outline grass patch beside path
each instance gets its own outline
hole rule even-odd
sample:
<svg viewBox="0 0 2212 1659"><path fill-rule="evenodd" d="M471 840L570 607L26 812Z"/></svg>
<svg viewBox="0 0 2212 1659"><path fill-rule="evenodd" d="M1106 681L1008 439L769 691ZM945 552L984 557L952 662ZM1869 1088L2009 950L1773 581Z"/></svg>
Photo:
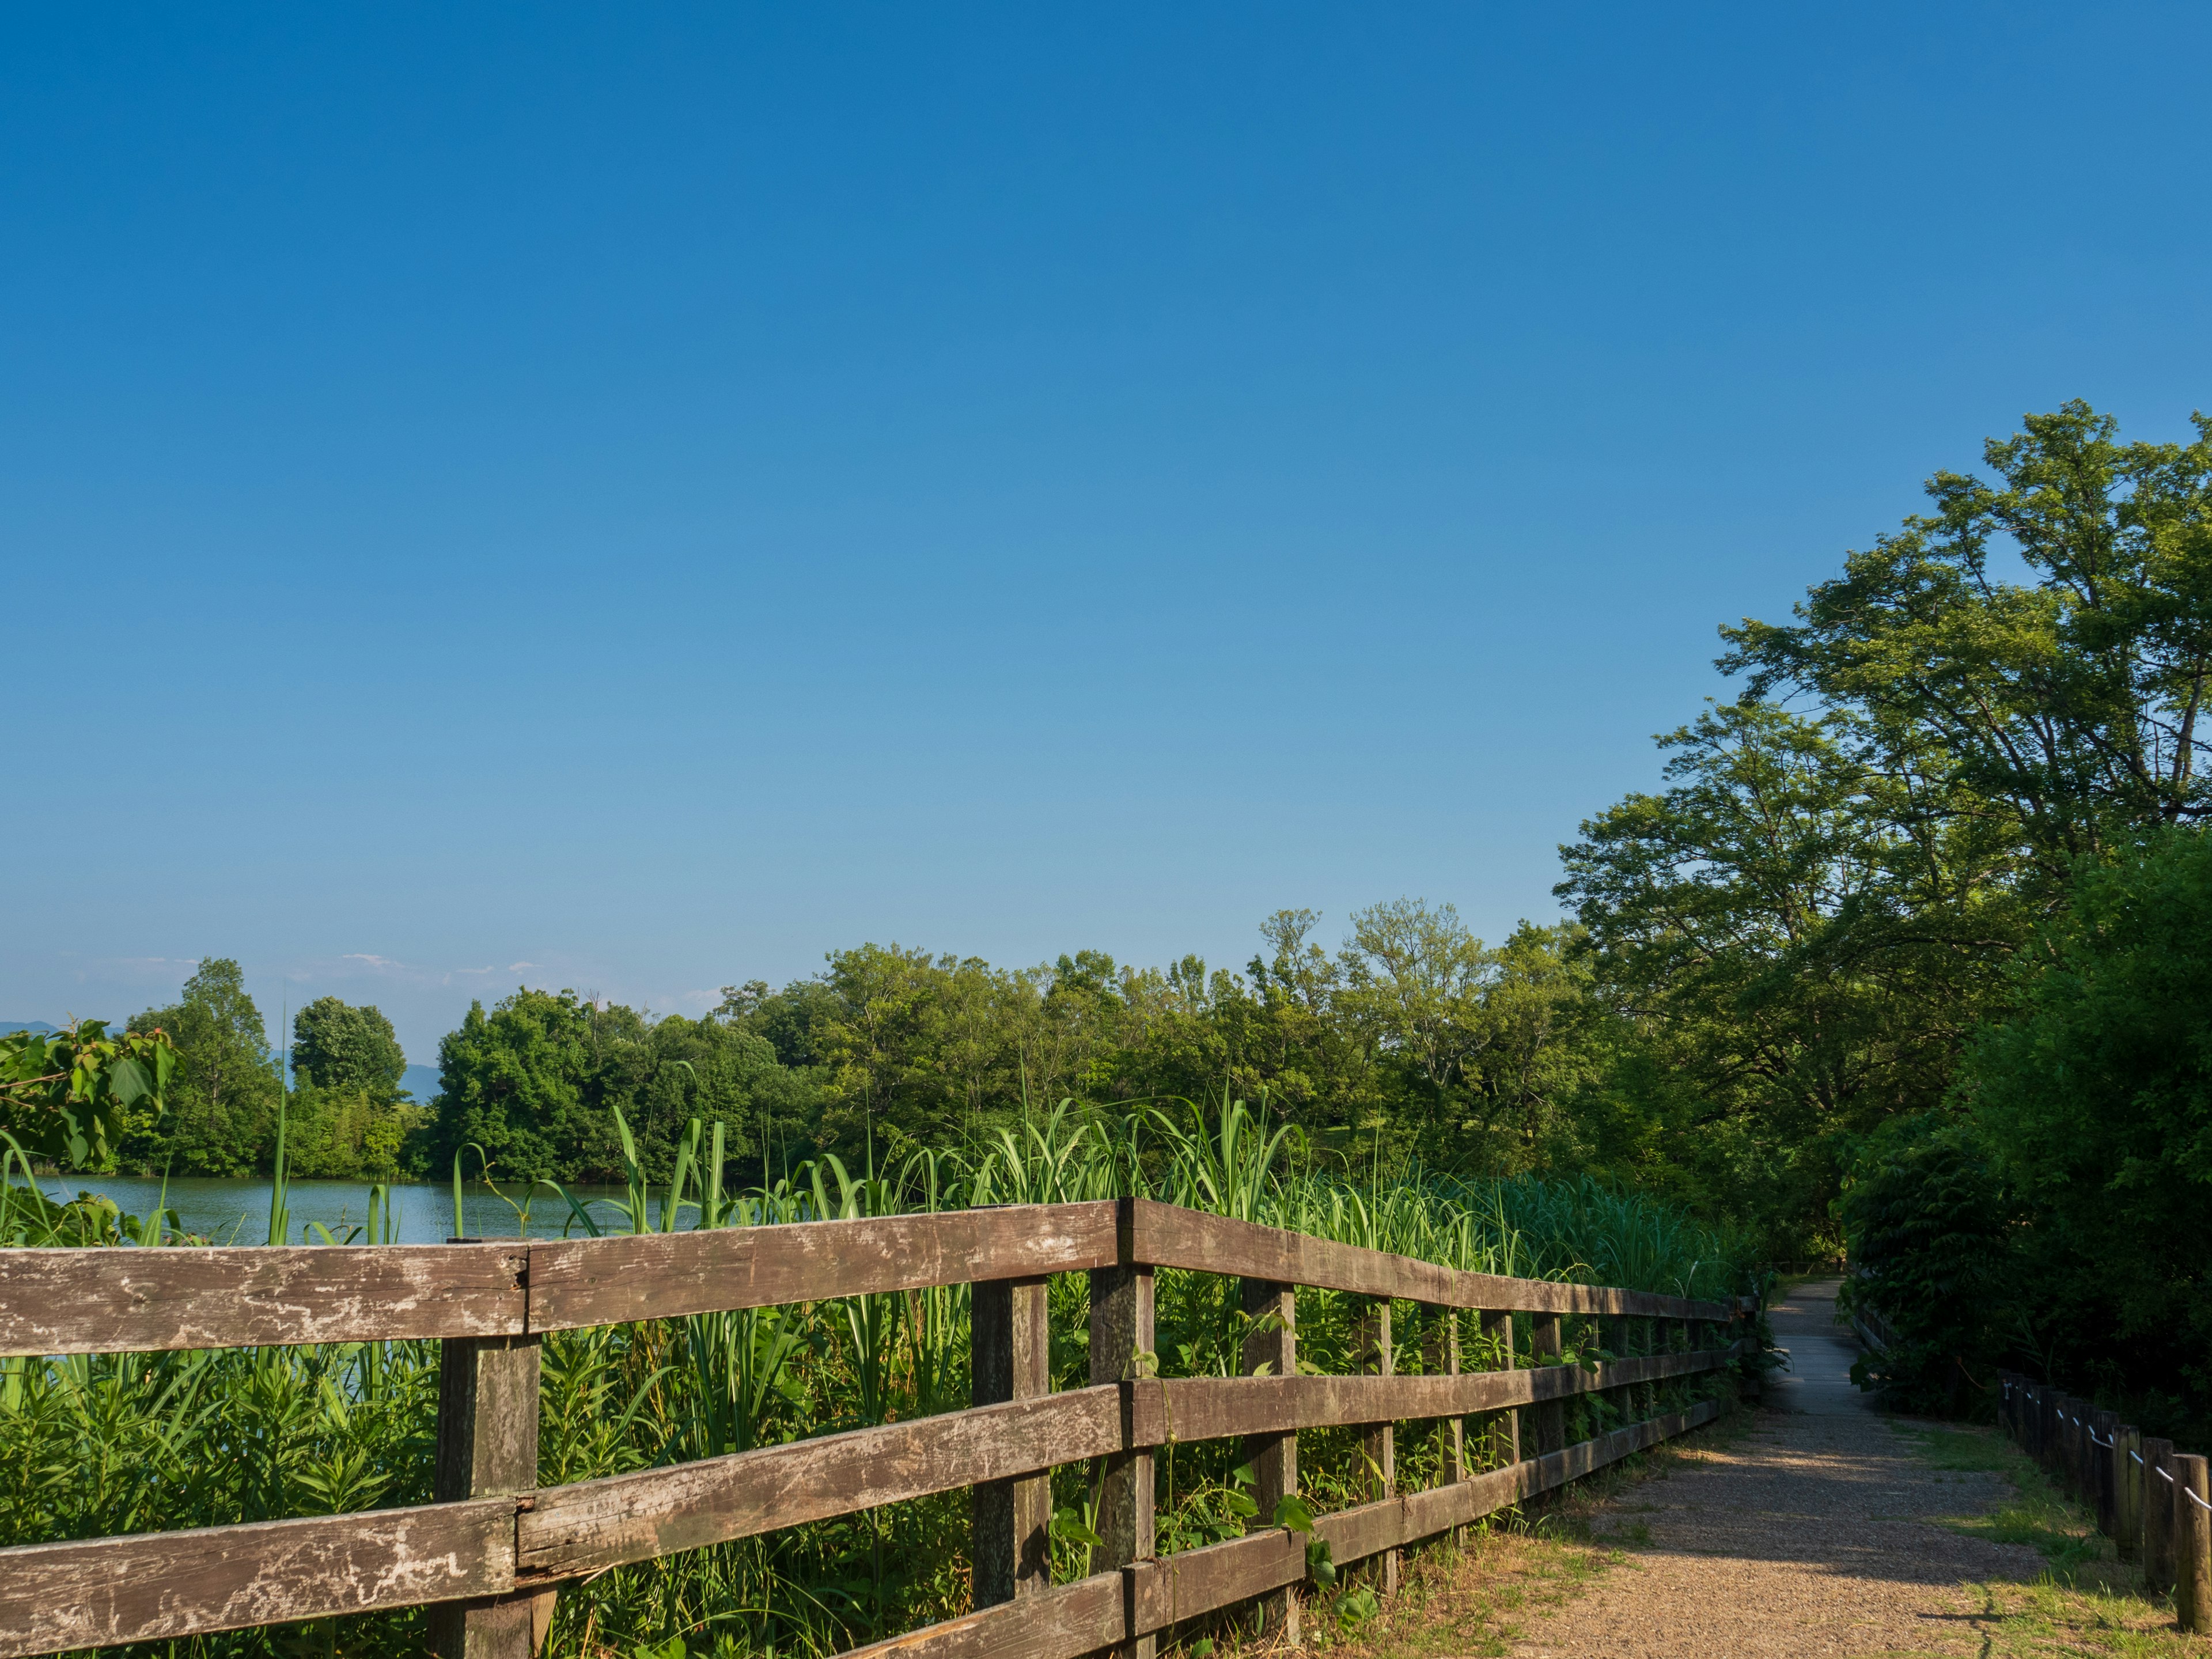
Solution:
<svg viewBox="0 0 2212 1659"><path fill-rule="evenodd" d="M1966 1587L1982 1607L1969 1620L1987 1659L2045 1659L2046 1656L2112 1656L2118 1659L2153 1659L2154 1656L2212 1655L2212 1640L2178 1632L2169 1597L2145 1598L2136 1567L2118 1560L2112 1542L2096 1530L2092 1515L2064 1497L2043 1470L1999 1431L1990 1429L1899 1424L1898 1432L1932 1470L2000 1475L2012 1489L2012 1497L1989 1514L1948 1518L1940 1523L1960 1534L2035 1548L2051 1565L2033 1583L1989 1583Z"/></svg>
<svg viewBox="0 0 2212 1659"><path fill-rule="evenodd" d="M2013 1497L1988 1515L1951 1517L1940 1523L1954 1531L1996 1542L2033 1547L2051 1563L2052 1574L2066 1583L2114 1589L2139 1588L2139 1574L2118 1560L2112 1542L2097 1531L2092 1516L2066 1498L2039 1466L1995 1429L1898 1425L1898 1433L1911 1446L1918 1461L1936 1470L1998 1474L2012 1487Z"/></svg>

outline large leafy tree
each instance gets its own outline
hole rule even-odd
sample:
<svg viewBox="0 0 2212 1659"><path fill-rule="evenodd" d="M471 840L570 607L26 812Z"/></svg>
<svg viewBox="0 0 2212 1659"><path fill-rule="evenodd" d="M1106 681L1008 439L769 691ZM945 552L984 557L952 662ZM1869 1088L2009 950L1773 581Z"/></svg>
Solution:
<svg viewBox="0 0 2212 1659"><path fill-rule="evenodd" d="M621 1005L594 1005L568 991L551 993L525 988L500 1002L489 1013L478 1003L441 1046L441 1089L428 1152L438 1169L472 1144L490 1161L495 1176L590 1181L620 1180L624 1166L612 1115L623 1114L648 1175L665 1181L674 1165L676 1147L693 1118L725 1124L726 1150L743 1172L781 1171L795 1149L803 1157L816 1107L810 1078L783 1066L769 1041L732 1019L652 1017ZM466 1152L462 1167L473 1176L477 1155Z"/></svg>
<svg viewBox="0 0 2212 1659"><path fill-rule="evenodd" d="M2081 861L2103 860L2154 826L2198 822L2208 812L2203 700L2212 656L2212 424L2191 444L2121 443L2112 420L2077 402L1985 446L1986 476L1939 472L1927 485L1933 508L1846 559L1843 575L1813 588L1790 623L1727 628L1722 667L1745 678L1744 696L1662 741L1674 750L1663 793L1632 797L1584 826L1559 891L1578 906L1605 988L1634 1039L1621 1053L1615 1081L1723 1202L1765 1210L1778 1249L1834 1239L1828 1212L1858 1139L1890 1117L1936 1107L1975 1024L2004 1006L2004 967L2043 919L2062 912Z"/></svg>
<svg viewBox="0 0 2212 1659"><path fill-rule="evenodd" d="M1998 966L2024 926L2004 880L2004 861L1954 824L1907 811L1917 784L1886 769L1847 714L1807 716L1753 700L1717 708L1661 741L1672 750L1664 792L1632 796L1583 825L1584 840L1563 850L1566 875L1558 892L1577 905L1600 988L1628 1041L1614 1056L1613 1084L1668 1161L1713 1204L1769 1229L1771 1247L1786 1255L1832 1243L1832 1204L1856 1139L1889 1116L1940 1101L1960 1040L1990 1000Z"/></svg>
<svg viewBox="0 0 2212 1659"><path fill-rule="evenodd" d="M373 1006L351 1006L333 996L325 996L305 1006L295 1015L290 1061L297 1076L319 1088L355 1092L376 1099L390 1099L397 1095L407 1061L389 1019Z"/></svg>
<svg viewBox="0 0 2212 1659"><path fill-rule="evenodd" d="M164 1030L175 1043L179 1059L167 1111L159 1121L133 1132L126 1141L125 1156L135 1164L185 1173L242 1175L264 1169L272 1155L280 1082L260 1012L245 988L243 973L234 958L204 959L173 1005L144 1012L130 1023L133 1030Z"/></svg>
<svg viewBox="0 0 2212 1659"><path fill-rule="evenodd" d="M587 1097L595 1060L592 1011L571 991L552 994L524 988L499 1002L489 1013L474 1002L459 1027L441 1041L441 1087L431 1156L439 1170L471 1146L504 1174L526 1177L575 1177L611 1174L615 1164L608 1131L594 1119Z"/></svg>
<svg viewBox="0 0 2212 1659"><path fill-rule="evenodd" d="M290 1058L296 1089L287 1119L287 1166L303 1177L337 1177L391 1175L398 1171L423 1114L400 1096L405 1059L389 1020L376 1007L349 1005L328 995L306 1005L294 1017Z"/></svg>
<svg viewBox="0 0 2212 1659"><path fill-rule="evenodd" d="M2033 1298L2021 1306L2022 1348L2082 1387L2100 1382L2134 1399L2160 1392L2212 1401L2212 1255L2203 1245L2212 1189L2212 841L2203 830L2172 830L2152 836L2143 849L2083 870L2070 905L2016 966L2017 1006L1974 1042L1962 1073L1960 1100L2024 1219L2014 1241Z"/></svg>
<svg viewBox="0 0 2212 1659"><path fill-rule="evenodd" d="M2200 415L2194 444L2120 442L2115 421L2076 401L1984 447L1990 477L1939 471L1926 486L1935 509L1847 558L1843 575L1814 588L1790 625L1753 622L1723 631L1731 648L1721 665L1746 675L1752 697L1797 692L1855 717L1868 752L1901 780L1930 784L1897 803L1899 822L1972 820L1975 838L2010 849L2044 888L2063 888L2077 858L2125 845L2149 825L2202 821L2212 807L2204 701L2212 665L2212 419Z"/></svg>

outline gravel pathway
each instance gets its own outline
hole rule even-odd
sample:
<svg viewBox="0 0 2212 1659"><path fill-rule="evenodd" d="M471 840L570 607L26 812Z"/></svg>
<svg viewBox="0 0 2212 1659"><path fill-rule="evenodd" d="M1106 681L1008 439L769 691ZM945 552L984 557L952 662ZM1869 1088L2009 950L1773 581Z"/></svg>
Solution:
<svg viewBox="0 0 2212 1659"><path fill-rule="evenodd" d="M1978 1653L1982 1644L1965 1621L1972 1603L1959 1586L1977 1580L2033 1578L2045 1565L2033 1550L1963 1537L1932 1520L1994 1509L2009 1491L1999 1476L1929 1471L1848 1381L1855 1346L1833 1321L1835 1283L1803 1285L1771 1313L1777 1343L1792 1352L1792 1372L1771 1376L1756 1428L1734 1444L1705 1450L1697 1462L1632 1490L1600 1514L1597 1535L1620 1538L1629 1559L1537 1623L1514 1651L1528 1659L1705 1659Z"/></svg>

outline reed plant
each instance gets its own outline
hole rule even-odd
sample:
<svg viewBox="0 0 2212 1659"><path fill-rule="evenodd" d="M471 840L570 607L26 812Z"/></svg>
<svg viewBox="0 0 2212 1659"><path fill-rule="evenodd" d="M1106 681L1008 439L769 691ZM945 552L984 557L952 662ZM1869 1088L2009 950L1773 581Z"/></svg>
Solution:
<svg viewBox="0 0 2212 1659"><path fill-rule="evenodd" d="M891 1166L854 1170L825 1156L769 1184L737 1187L724 1124L690 1124L666 1184L647 1179L626 1122L614 1122L627 1167L623 1197L587 1205L552 1182L511 1193L478 1161L477 1176L514 1206L519 1230L548 1201L572 1233L757 1226L997 1204L1082 1200L1131 1194L1480 1272L1582 1279L1701 1296L1723 1293L1741 1266L1733 1243L1661 1203L1587 1181L1471 1181L1416 1167L1333 1164L1241 1102L1099 1111L1065 1104L963 1147L906 1150ZM428 1502L436 1400L435 1344L390 1343L6 1361L0 1370L0 1543L14 1544ZM969 1399L969 1288L951 1286L548 1334L542 1358L540 1480L562 1484L958 1408ZM611 1571L562 1591L552 1650L564 1655L822 1656L967 1608L967 1494L955 1492ZM1159 1534L1163 1549L1194 1548L1256 1523L1234 1444L1175 1445L1161 1462ZM1233 1375L1248 1332L1233 1281L1164 1270L1157 1281L1158 1370L1167 1375ZM137 1220L38 1193L27 1158L0 1160L0 1237L17 1243L190 1249L166 1212ZM420 1652L422 1616L409 1613L163 1644L165 1656ZM1301 1370L1350 1368L1369 1306L1358 1298L1309 1290L1298 1297ZM1303 1482L1317 1510L1358 1500L1366 1474L1355 1434L1318 1430L1299 1437ZM1054 1474L1054 1571L1071 1578L1090 1569L1095 1472L1074 1466ZM1056 1388L1089 1381L1086 1283L1070 1273L1050 1283L1051 1366ZM1415 1428L1398 1453L1402 1483L1433 1478L1437 1438ZM1419 1310L1400 1304L1400 1370L1426 1364ZM391 1237L388 1194L345 1239L380 1243ZM343 1242L329 1232L285 1241L281 1179L269 1242Z"/></svg>

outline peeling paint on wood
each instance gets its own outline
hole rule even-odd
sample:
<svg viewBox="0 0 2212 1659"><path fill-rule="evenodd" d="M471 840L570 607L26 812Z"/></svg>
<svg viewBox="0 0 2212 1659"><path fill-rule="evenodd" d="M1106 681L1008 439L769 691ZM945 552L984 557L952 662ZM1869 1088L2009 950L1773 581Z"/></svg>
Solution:
<svg viewBox="0 0 2212 1659"><path fill-rule="evenodd" d="M40 1655L497 1594L514 1588L514 1502L509 1498L19 1547L0 1551L0 1656Z"/></svg>
<svg viewBox="0 0 2212 1659"><path fill-rule="evenodd" d="M284 1345L412 1338L519 1335L525 1330L526 1250L519 1243L449 1246L0 1249L0 1355L40 1355Z"/></svg>

